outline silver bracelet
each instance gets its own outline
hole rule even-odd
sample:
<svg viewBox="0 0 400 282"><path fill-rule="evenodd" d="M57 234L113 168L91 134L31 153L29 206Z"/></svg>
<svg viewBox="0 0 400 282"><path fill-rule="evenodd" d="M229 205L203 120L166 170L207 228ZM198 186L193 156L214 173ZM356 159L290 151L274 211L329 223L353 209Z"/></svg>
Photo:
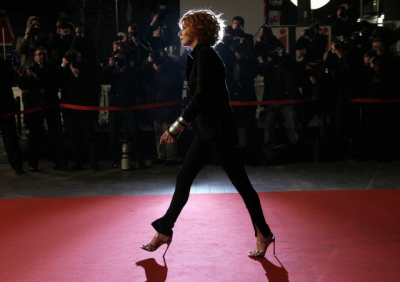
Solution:
<svg viewBox="0 0 400 282"><path fill-rule="evenodd" d="M168 127L168 132L172 137L176 138L182 130L186 127L188 123L181 117L179 117L173 124Z"/></svg>

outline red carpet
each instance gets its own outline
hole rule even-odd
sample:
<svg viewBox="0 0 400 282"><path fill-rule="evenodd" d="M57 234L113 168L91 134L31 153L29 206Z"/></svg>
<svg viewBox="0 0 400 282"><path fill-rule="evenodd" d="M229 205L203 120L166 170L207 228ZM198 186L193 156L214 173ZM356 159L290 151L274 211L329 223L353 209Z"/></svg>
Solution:
<svg viewBox="0 0 400 282"><path fill-rule="evenodd" d="M255 239L248 214L238 194L196 194L191 196L175 227L174 239L166 256L166 266L162 258L165 246L153 253L142 251L139 246L149 241L155 233L149 223L163 214L168 206L171 196L154 196L24 199L0 200L0 281L157 281L306 281L364 281L400 281L400 190L373 190L369 191L331 191L259 193L267 219L276 237L277 259L273 257L271 247L265 259L251 260L246 254L255 247Z"/></svg>

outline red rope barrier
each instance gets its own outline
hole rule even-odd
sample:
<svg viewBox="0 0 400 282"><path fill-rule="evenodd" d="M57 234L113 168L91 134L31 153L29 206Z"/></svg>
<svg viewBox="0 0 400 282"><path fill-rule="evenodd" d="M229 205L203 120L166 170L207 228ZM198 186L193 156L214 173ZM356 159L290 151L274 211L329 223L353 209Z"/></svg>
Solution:
<svg viewBox="0 0 400 282"><path fill-rule="evenodd" d="M92 111L97 111L104 110L111 111L132 110L153 108L167 106L176 105L181 103L184 101L173 101L169 102L157 103L152 104L138 105L126 107L113 107L85 106L61 103L60 108L81 110ZM314 100L311 98L306 98L304 99L281 100L271 101L231 101L229 105L236 106L245 106L268 105L293 104L302 103L312 101ZM399 103L400 99L377 99L357 98L350 101L350 102L363 103ZM35 112L43 110L43 107L39 107L17 112L7 113L2 117L6 117L18 115ZM46 107L49 108L50 106Z"/></svg>
<svg viewBox="0 0 400 282"><path fill-rule="evenodd" d="M361 98L357 98L352 100L351 101L351 102L364 103L396 103L400 102L400 99L373 99Z"/></svg>
<svg viewBox="0 0 400 282"><path fill-rule="evenodd" d="M231 100L230 105L235 106L242 106L261 105L269 105L288 104L293 104L306 102L314 100L311 98L306 98L304 99L299 99L285 100L265 101L232 101Z"/></svg>
<svg viewBox="0 0 400 282"><path fill-rule="evenodd" d="M133 110L151 108L167 106L176 105L182 103L182 101L172 101L170 102L157 103L151 104L139 105L124 107L110 107L112 106L106 107L86 106L76 105L61 103L60 106L62 108L74 109L81 110L94 111L105 110L112 111L129 110Z"/></svg>
<svg viewBox="0 0 400 282"><path fill-rule="evenodd" d="M44 110L43 109L43 107L35 107L37 108L33 108L22 111L9 113L4 114L3 117L6 117L18 115L29 113L40 111ZM51 107L52 106L47 106L47 109Z"/></svg>

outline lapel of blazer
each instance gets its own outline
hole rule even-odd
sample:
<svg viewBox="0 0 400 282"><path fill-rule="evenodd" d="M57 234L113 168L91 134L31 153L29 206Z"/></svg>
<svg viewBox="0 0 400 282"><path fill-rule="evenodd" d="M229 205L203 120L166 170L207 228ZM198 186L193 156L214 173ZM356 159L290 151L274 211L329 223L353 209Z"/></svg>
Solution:
<svg viewBox="0 0 400 282"><path fill-rule="evenodd" d="M192 56L188 55L187 54L186 66L187 80L189 83L190 76L192 72L192 70L194 63L194 58Z"/></svg>

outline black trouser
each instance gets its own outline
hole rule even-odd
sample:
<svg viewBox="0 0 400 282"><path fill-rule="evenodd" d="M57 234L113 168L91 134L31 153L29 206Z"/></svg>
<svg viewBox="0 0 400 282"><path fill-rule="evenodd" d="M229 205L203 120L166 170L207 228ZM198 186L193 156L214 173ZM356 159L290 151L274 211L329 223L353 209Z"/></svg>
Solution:
<svg viewBox="0 0 400 282"><path fill-rule="evenodd" d="M156 231L167 236L172 236L173 232L172 229L180 213L188 200L191 186L195 178L200 171L208 162L213 153L243 199L248 210L255 229L256 225L265 238L271 233L270 229L265 220L259 198L257 193L252 186L242 163L236 146L233 138L216 137L205 141L196 136L187 154L182 167L177 177L176 186L175 191L170 206L165 215L161 218L156 220L152 224Z"/></svg>
<svg viewBox="0 0 400 282"><path fill-rule="evenodd" d="M137 114L133 111L128 110L126 111L110 111L109 114L110 138L111 160L115 161L119 161L121 158L121 146L119 146L119 133L121 128L125 124L126 135L126 139L131 143L132 156L134 156L139 163L144 162L144 153L140 131L139 125L137 121Z"/></svg>
<svg viewBox="0 0 400 282"><path fill-rule="evenodd" d="M89 163L93 164L97 162L96 145L95 126L97 113L92 111L68 110L63 110L63 116L66 127L66 132L68 132L69 138L72 143L72 148L74 161L81 164L83 163L85 154L85 149L89 150L88 151Z"/></svg>
<svg viewBox="0 0 400 282"><path fill-rule="evenodd" d="M8 159L12 168L16 170L22 169L22 153L19 145L15 121L15 115L10 117L0 117L0 128L3 138L4 147L7 154Z"/></svg>
<svg viewBox="0 0 400 282"><path fill-rule="evenodd" d="M58 164L60 163L62 158L61 155L62 154L60 130L60 124L58 124L60 120L59 114L60 116L59 108L51 108L46 110L25 114L24 118L26 126L29 130L28 149L28 166L35 168L38 166L38 162L39 156L43 133L44 120L45 118L48 127L49 141L49 145L50 157L52 162Z"/></svg>

